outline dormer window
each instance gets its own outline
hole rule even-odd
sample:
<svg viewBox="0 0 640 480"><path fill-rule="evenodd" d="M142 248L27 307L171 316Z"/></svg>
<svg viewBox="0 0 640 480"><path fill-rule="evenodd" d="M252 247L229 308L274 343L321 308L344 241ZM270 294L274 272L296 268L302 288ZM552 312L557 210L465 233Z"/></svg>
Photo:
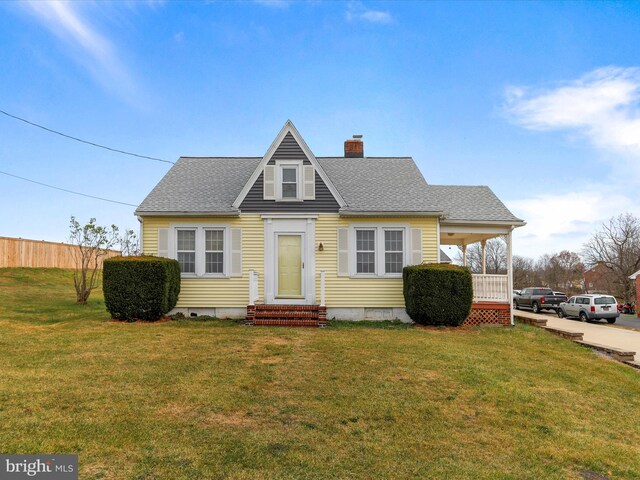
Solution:
<svg viewBox="0 0 640 480"><path fill-rule="evenodd" d="M315 199L315 177L316 173L313 165L305 164L303 160L295 160L276 160L274 164L264 166L263 176L264 200L274 200L277 202L299 202Z"/></svg>
<svg viewBox="0 0 640 480"><path fill-rule="evenodd" d="M298 190L297 186L298 180L298 170L297 166L282 166L281 169L282 186L281 184L282 192L282 199L298 199Z"/></svg>
<svg viewBox="0 0 640 480"><path fill-rule="evenodd" d="M303 201L302 188L302 179L303 161L299 160L277 160L275 167L275 201Z"/></svg>

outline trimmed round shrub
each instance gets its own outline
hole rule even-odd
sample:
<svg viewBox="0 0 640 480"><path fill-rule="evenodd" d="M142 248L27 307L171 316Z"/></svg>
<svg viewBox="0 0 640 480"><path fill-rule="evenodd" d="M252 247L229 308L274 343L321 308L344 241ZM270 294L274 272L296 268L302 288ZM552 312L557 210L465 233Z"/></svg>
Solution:
<svg viewBox="0 0 640 480"><path fill-rule="evenodd" d="M145 320L158 320L176 306L180 289L180 270L178 261L161 257L143 256L136 257L116 257L105 260L103 266L103 289L106 308L114 319L131 321L136 319Z"/></svg>
<svg viewBox="0 0 640 480"><path fill-rule="evenodd" d="M408 266L403 268L403 291L407 313L416 323L424 325L437 325L460 326L470 314L473 296L472 277L468 268L449 264L423 264L414 266Z"/></svg>

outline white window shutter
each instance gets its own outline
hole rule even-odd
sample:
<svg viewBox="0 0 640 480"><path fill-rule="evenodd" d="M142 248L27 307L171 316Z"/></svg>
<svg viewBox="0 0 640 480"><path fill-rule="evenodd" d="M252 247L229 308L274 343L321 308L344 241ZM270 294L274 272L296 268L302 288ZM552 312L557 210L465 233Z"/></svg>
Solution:
<svg viewBox="0 0 640 480"><path fill-rule="evenodd" d="M411 228L411 254L410 261L411 265L418 265L422 263L422 229L418 228Z"/></svg>
<svg viewBox="0 0 640 480"><path fill-rule="evenodd" d="M158 228L157 249L157 256L162 257L169 258L169 228Z"/></svg>
<svg viewBox="0 0 640 480"><path fill-rule="evenodd" d="M267 165L264 167L263 178L263 200L275 200L275 166L271 165Z"/></svg>
<svg viewBox="0 0 640 480"><path fill-rule="evenodd" d="M349 276L349 243L348 239L349 229L347 228L337 228L337 245L338 255L337 276Z"/></svg>
<svg viewBox="0 0 640 480"><path fill-rule="evenodd" d="M232 228L230 231L230 271L229 276L236 277L242 276L242 230L238 228Z"/></svg>
<svg viewBox="0 0 640 480"><path fill-rule="evenodd" d="M303 165L303 200L315 200L315 170L313 165Z"/></svg>

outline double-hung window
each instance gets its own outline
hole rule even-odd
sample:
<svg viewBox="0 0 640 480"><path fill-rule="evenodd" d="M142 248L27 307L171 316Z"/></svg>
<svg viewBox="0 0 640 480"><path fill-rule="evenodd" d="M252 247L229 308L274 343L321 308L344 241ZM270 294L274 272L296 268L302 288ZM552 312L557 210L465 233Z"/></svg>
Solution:
<svg viewBox="0 0 640 480"><path fill-rule="evenodd" d="M350 270L352 275L359 276L396 277L401 276L403 267L407 264L407 235L408 227L390 226L356 226L352 226L351 247L354 252L352 257Z"/></svg>
<svg viewBox="0 0 640 480"><path fill-rule="evenodd" d="M177 258L182 273L195 273L196 257L196 229L178 229L177 232L177 247L176 245Z"/></svg>
<svg viewBox="0 0 640 480"><path fill-rule="evenodd" d="M400 274L402 271L404 260L404 244L403 240L404 232L403 230L384 230L385 245L385 274Z"/></svg>
<svg viewBox="0 0 640 480"><path fill-rule="evenodd" d="M298 189L297 185L298 175L298 168L295 166L282 166L281 173L282 185L281 183L282 195L282 199L298 199Z"/></svg>
<svg viewBox="0 0 640 480"><path fill-rule="evenodd" d="M356 229L356 274L376 274L376 229Z"/></svg>
<svg viewBox="0 0 640 480"><path fill-rule="evenodd" d="M224 229L205 229L205 273L210 274L224 274Z"/></svg>
<svg viewBox="0 0 640 480"><path fill-rule="evenodd" d="M234 269L234 265L241 265L241 229L231 229L225 226L204 224L198 225L191 225L185 224L174 227L172 240L169 247L179 264L181 273L186 277L225 277L241 275L241 267ZM236 255L236 262L232 262L232 255Z"/></svg>

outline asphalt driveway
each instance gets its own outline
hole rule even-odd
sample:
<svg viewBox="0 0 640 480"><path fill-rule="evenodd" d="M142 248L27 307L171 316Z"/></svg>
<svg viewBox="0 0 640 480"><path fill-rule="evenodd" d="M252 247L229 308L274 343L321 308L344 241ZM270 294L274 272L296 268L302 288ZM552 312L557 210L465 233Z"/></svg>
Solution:
<svg viewBox="0 0 640 480"><path fill-rule="evenodd" d="M529 311L524 310L520 310L515 314L532 318L545 318L549 327L575 332L582 332L584 341L636 352L635 361L640 361L640 331L637 331L612 327L605 323L593 322L584 322L565 318L561 319L554 313L535 314ZM632 323L635 320L629 319Z"/></svg>
<svg viewBox="0 0 640 480"><path fill-rule="evenodd" d="M639 329L640 331L640 318L635 315L622 314L616 321L615 325Z"/></svg>

